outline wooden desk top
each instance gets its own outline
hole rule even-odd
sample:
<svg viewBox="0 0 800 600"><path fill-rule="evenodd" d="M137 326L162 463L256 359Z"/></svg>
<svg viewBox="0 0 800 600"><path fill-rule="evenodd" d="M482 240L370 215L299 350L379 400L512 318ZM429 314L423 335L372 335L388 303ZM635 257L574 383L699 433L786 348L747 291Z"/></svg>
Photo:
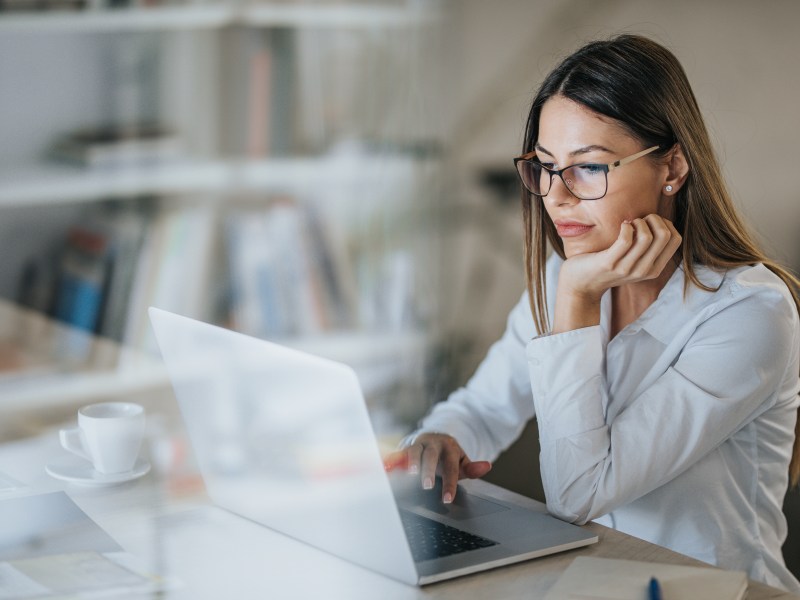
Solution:
<svg viewBox="0 0 800 600"><path fill-rule="evenodd" d="M56 432L0 445L0 472L28 485L22 493L36 493L65 490L78 505L151 572L179 580L179 584L160 595L168 599L268 598L423 599L541 598L575 557L581 555L702 566L698 561L597 524L585 526L601 538L595 545L419 588L405 585L341 560L211 505L204 494L174 496L156 470L136 482L108 488L85 488L57 481L44 474L44 464L61 453ZM488 490L505 500L543 510L542 504L483 481L468 481L463 484L477 490ZM755 600L799 598L766 585L751 582L746 598Z"/></svg>

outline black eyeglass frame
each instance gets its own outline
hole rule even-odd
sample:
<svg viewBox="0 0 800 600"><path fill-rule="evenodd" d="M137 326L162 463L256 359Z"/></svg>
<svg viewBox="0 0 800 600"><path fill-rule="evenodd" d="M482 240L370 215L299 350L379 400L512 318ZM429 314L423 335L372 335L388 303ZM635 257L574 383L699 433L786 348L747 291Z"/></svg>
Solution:
<svg viewBox="0 0 800 600"><path fill-rule="evenodd" d="M567 166L559 170L555 170L547 168L539 161L532 160L537 155L535 150L513 159L514 165L523 187L531 194L540 198L547 196L552 188L552 179L555 174L562 180L566 189L575 197L581 200L585 200L590 201L602 199L607 193L608 187L608 173L620 167L630 163L660 148L660 146L656 145L629 156L607 164L597 163L579 163ZM602 195L592 198L582 198L576 194L563 178L563 173L573 167L589 166L599 168L602 170L605 176L605 188ZM539 194L533 191L526 185L521 173L519 165L520 162L538 163L540 167L549 173L550 179L548 190L545 194Z"/></svg>

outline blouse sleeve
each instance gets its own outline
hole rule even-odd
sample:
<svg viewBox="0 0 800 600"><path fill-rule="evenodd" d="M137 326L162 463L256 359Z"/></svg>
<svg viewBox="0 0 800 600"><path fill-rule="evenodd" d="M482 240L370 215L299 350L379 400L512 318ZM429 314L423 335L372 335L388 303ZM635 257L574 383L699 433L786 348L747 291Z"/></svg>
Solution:
<svg viewBox="0 0 800 600"><path fill-rule="evenodd" d="M534 339L528 344L527 351L535 408L539 422L542 476L549 512L571 522L584 523L628 503L669 482L777 402L797 396L798 324L795 307L784 295L765 288L738 299L701 323L683 346L676 361L653 384L638 395L608 424L604 417L609 400L605 378L604 349L599 325Z"/></svg>
<svg viewBox="0 0 800 600"><path fill-rule="evenodd" d="M446 433L454 437L472 460L493 460L519 436L526 422L534 416L525 346L533 334L533 326L526 293L520 299L507 318L507 327L502 337L492 345L488 353L466 385L452 393L447 400L436 405L420 425L420 429L406 439L406 446L417 435L424 432Z"/></svg>
<svg viewBox="0 0 800 600"><path fill-rule="evenodd" d="M505 333L492 347L468 383L451 394L447 400L436 405L420 425L420 429L407 437L401 445L408 445L419 434L425 432L445 433L454 437L471 460L493 460L519 437L527 421L535 416L525 346L536 333L527 294L523 293L519 301L509 314ZM546 300L551 321L557 283L557 276L563 261L555 252L548 260L546 267L547 295Z"/></svg>

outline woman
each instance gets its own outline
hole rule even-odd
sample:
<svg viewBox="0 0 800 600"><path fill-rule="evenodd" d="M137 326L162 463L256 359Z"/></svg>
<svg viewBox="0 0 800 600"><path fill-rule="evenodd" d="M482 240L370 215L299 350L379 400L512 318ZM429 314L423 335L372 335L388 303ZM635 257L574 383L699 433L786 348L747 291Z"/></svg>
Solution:
<svg viewBox="0 0 800 600"><path fill-rule="evenodd" d="M549 512L579 525L591 519L721 567L747 571L751 578L798 592L800 585L786 568L780 552L787 528L781 508L791 472L792 484L800 477L800 452L796 432L800 360L797 278L763 255L742 224L726 191L699 108L680 64L668 50L643 37L628 35L589 44L564 60L544 81L530 108L522 157L514 160L522 181L527 293L509 315L508 328L465 387L434 408L402 450L386 459L388 469L404 466L430 489L437 473L443 477L443 502L452 502L459 477L481 477L491 468L490 462L518 436L527 420L536 415L541 444L540 465ZM546 261L548 241L555 252Z"/></svg>

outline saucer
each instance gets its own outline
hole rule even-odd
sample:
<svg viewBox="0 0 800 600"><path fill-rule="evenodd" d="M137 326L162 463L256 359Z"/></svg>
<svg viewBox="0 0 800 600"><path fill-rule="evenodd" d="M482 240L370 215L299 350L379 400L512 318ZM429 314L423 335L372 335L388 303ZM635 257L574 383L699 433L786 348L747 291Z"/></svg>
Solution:
<svg viewBox="0 0 800 600"><path fill-rule="evenodd" d="M79 457L71 455L66 455L48 463L45 469L48 474L54 478L78 484L92 486L105 486L118 484L134 480L143 476L148 473L151 467L149 462L142 458L138 459L132 470L120 473L104 474L95 470L90 462Z"/></svg>

